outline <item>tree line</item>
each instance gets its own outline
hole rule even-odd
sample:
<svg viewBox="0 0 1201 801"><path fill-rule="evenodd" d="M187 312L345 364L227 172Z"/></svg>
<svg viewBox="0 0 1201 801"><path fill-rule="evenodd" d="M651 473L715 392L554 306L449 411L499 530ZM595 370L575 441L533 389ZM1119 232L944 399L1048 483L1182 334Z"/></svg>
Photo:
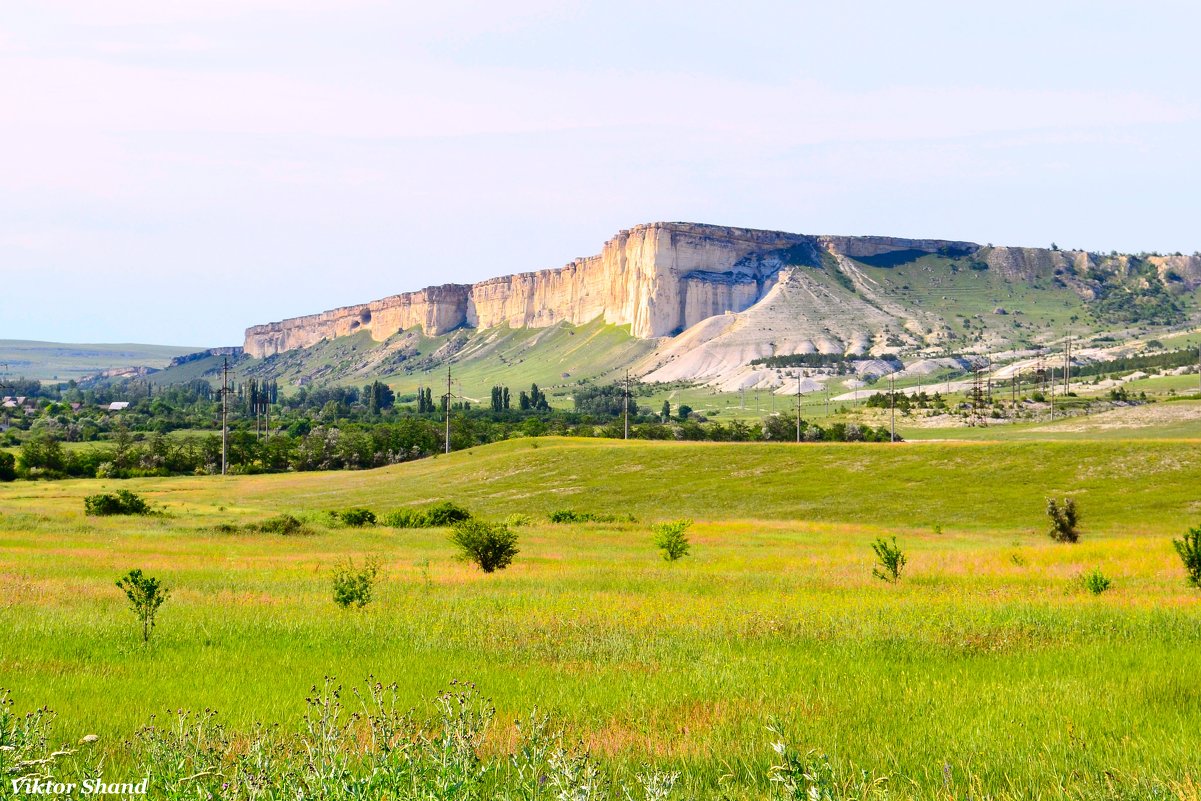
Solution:
<svg viewBox="0 0 1201 801"><path fill-rule="evenodd" d="M303 388L292 396L281 396L273 383L248 381L231 392L227 465L232 472L243 473L372 468L431 456L446 450L445 394L434 400L430 388L400 399L381 381L358 387ZM7 434L7 444L19 446L15 454L0 452L0 479L29 478L157 476L216 473L221 469L220 396L199 384L146 393L121 413L96 413L91 406L74 410L62 402L47 402L36 414L22 418L23 428ZM674 411L667 402L658 412L636 402L646 387L628 390L621 384L579 387L571 410L552 408L544 391L534 384L514 397L509 387L496 385L488 405L451 398L450 448L459 450L515 437L551 435L614 438L625 437L624 415L628 406L631 439L743 442L788 442L797 440L797 418L786 414L769 416L759 421L708 421L683 404ZM802 419L799 437L805 441L889 441L888 430L844 423L821 426ZM78 446L69 443L91 441L96 445Z"/></svg>

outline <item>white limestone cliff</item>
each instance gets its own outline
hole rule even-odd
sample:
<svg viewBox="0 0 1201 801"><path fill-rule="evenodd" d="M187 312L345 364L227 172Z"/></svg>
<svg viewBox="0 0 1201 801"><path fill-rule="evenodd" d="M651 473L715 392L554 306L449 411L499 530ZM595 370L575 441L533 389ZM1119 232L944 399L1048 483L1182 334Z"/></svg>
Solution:
<svg viewBox="0 0 1201 801"><path fill-rule="evenodd" d="M606 323L630 326L633 336L648 338L669 335L712 315L748 308L766 292L779 265L760 261L737 266L750 256L798 245L815 246L813 238L794 234L681 223L653 223L623 231L605 243L600 255L572 262L561 268L494 278L472 285L445 285L246 329L245 350L250 356L263 357L366 329L379 342L400 331L416 327L432 337L465 325L484 329L504 324L514 327L544 327L563 322L580 325L602 316Z"/></svg>

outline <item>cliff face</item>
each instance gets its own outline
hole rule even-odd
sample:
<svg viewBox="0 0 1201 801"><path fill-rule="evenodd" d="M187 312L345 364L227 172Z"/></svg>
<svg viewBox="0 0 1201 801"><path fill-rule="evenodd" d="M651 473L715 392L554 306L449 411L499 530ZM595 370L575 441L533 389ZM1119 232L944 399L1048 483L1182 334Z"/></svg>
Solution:
<svg viewBox="0 0 1201 801"><path fill-rule="evenodd" d="M795 234L679 223L655 223L626 230L607 242L598 256L577 260L559 269L517 274L470 285L445 285L246 329L245 351L259 358L367 329L378 342L400 331L419 326L426 335L437 336L461 326L485 328L506 324L512 327L544 327L563 322L580 325L602 316L606 323L631 326L632 334L643 339L668 335L714 314L745 309L758 300L769 287L782 262L753 256L801 245L816 247L816 239Z"/></svg>
<svg viewBox="0 0 1201 801"><path fill-rule="evenodd" d="M871 237L811 236L780 232L684 223L652 223L623 231L605 243L598 256L576 260L561 268L495 278L472 285L446 284L316 314L247 328L244 352L260 358L365 330L380 342L400 331L417 328L434 337L460 327L545 327L564 322L579 326L601 317L608 324L629 325L635 338L671 336L715 315L746 310L766 298L789 266L820 266L830 256L883 264L931 253L977 261L1010 281L1055 277L1087 300L1095 294L1095 271L1125 274L1133 270L1162 281L1169 289L1194 290L1201 282L1201 259L1195 256L1146 257L1104 256L1077 251L981 246L968 242Z"/></svg>

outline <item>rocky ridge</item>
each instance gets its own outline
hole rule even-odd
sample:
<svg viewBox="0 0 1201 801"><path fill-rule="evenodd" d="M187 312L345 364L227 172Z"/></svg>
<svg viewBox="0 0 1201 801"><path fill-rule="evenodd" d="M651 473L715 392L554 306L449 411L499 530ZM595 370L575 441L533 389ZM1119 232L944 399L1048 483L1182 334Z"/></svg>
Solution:
<svg viewBox="0 0 1201 801"><path fill-rule="evenodd" d="M673 335L713 315L744 310L763 298L775 283L780 270L786 263L816 265L823 251L862 256L912 249L935 253L939 248L977 249L976 244L874 237L819 237L790 233L683 223L652 223L624 230L605 243L599 255L574 261L561 268L499 277L471 285L446 284L319 313L247 328L244 347L249 356L260 358L367 329L378 342L398 332L419 326L426 335L437 336L459 327L546 327L563 321L578 326L602 316L606 323L630 326L631 334L642 339Z"/></svg>
<svg viewBox="0 0 1201 801"><path fill-rule="evenodd" d="M469 285L447 284L247 329L244 349L250 357L263 358L364 331L377 343L417 328L427 336L441 336L457 329L544 328L564 323L579 326L600 319L607 324L626 326L635 338L657 340L659 345L635 367L648 380L701 380L727 389L779 385L779 374L749 364L764 357L818 352L876 356L946 344L957 324L945 303L938 313L888 276L896 265L927 264L923 257L938 257L921 269L983 276L1000 285L1051 288L1082 306L1091 302L1119 308L1145 294L1170 303L1201 286L1201 259L1197 256L1123 255L1036 248L982 246L972 242L884 237L821 236L687 223L650 223L619 232L595 256L575 260L561 268L495 278ZM954 301L957 290L931 274L928 300ZM994 326L984 347L1004 346L999 324ZM998 321L1010 313L999 305L988 307Z"/></svg>

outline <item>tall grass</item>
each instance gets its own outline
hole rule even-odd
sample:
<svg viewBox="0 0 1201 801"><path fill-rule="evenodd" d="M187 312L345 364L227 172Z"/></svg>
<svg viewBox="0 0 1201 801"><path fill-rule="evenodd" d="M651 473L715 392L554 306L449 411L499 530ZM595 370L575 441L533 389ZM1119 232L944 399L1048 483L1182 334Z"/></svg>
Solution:
<svg viewBox="0 0 1201 801"><path fill-rule="evenodd" d="M530 746L514 727L535 709L553 717L572 760L584 753L609 792L645 793L639 774L661 784L678 772L670 798L756 798L786 791L774 742L786 740L796 770L831 771L835 797L953 798L1142 798L1155 788L1189 799L1201 738L1201 615L1170 542L1194 513L1197 455L1176 446L1101 445L1063 450L1000 446L763 449L743 446L607 445L561 441L534 450L519 442L426 464L356 474L130 481L126 485L168 510L162 517L85 519L81 500L99 481L0 487L0 679L27 708L46 703L59 714L50 747L99 734L84 753L103 761L106 777L138 778L150 757L133 734L164 709L215 709L229 743L221 769L231 771L261 726L276 732L253 759L296 748L312 709L303 701L324 675L395 677L395 708L426 710L451 677L470 677L486 692L495 711L476 753L489 772L482 787L517 792L513 755ZM334 528L313 511L350 505L421 508L450 497L487 519L526 511L521 553L508 570L486 575L455 560L447 529ZM563 507L564 487L577 487L570 504L650 521L693 515L690 558L669 567L651 545L650 523L544 523L546 510ZM164 580L174 590L147 648L112 581L134 566ZM385 577L370 607L344 612L330 598L330 571L339 559L379 557ZM1081 498L1083 540L1071 548L1054 545L1044 533L1043 498L1049 491ZM903 540L908 560L904 582L889 587L872 578L871 542L886 534ZM310 522L311 537L279 536L246 527L280 511ZM1115 581L1098 597L1081 589L1077 576L1095 567ZM1008 470L1014 478L994 492L967 482ZM659 490L655 478L683 464L673 486ZM374 757L356 752L352 773L360 776Z"/></svg>

